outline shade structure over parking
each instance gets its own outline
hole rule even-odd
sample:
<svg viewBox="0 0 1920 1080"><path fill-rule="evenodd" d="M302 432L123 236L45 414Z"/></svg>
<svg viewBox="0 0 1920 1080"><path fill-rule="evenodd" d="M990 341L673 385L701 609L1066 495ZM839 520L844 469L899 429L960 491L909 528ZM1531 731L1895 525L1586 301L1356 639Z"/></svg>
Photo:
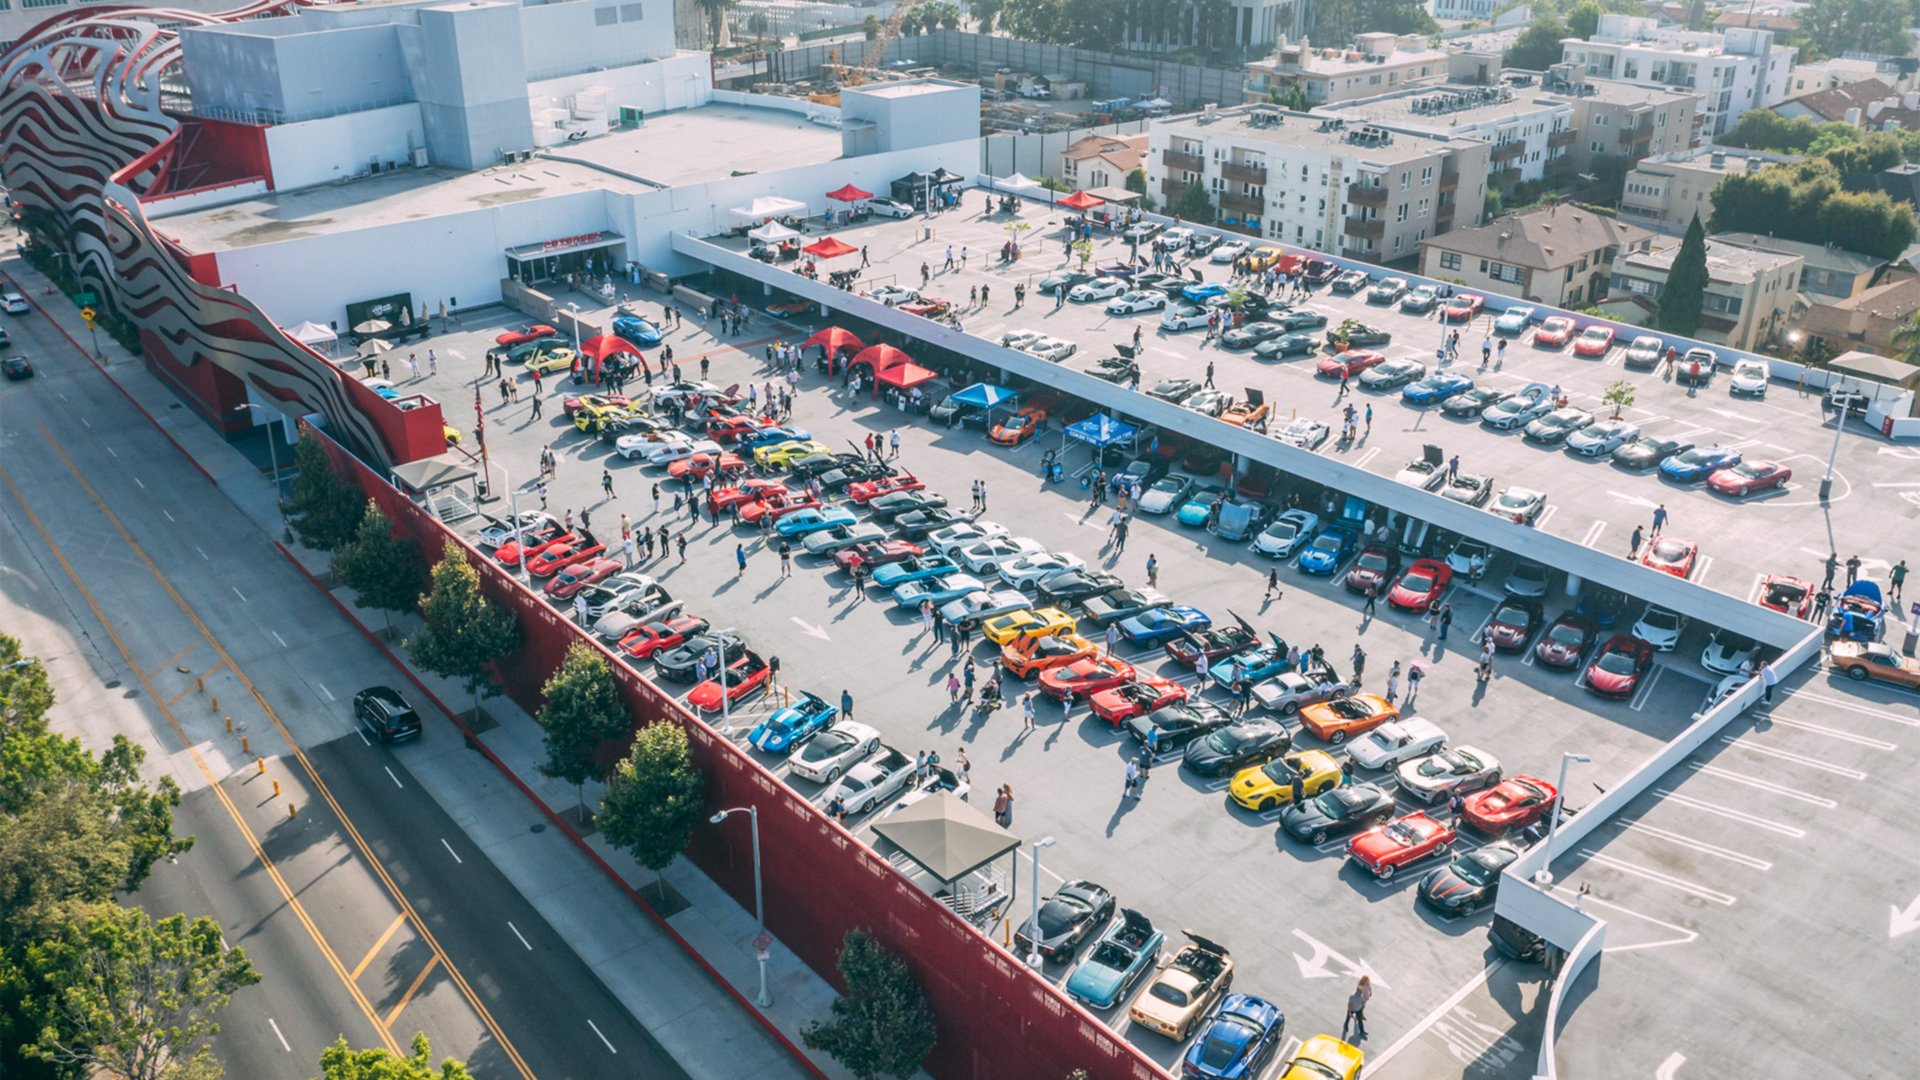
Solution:
<svg viewBox="0 0 1920 1080"><path fill-rule="evenodd" d="M1072 194L1058 200L1057 205L1077 210L1086 210L1105 204L1103 200L1084 191L1077 191Z"/></svg>
<svg viewBox="0 0 1920 1080"><path fill-rule="evenodd" d="M873 193L863 190L850 183L834 191L826 193L826 197L832 200L851 203L871 198Z"/></svg>
<svg viewBox="0 0 1920 1080"><path fill-rule="evenodd" d="M752 230L747 234L751 239L770 244L777 244L801 235L796 231L775 221L770 221L758 228Z"/></svg>
<svg viewBox="0 0 1920 1080"><path fill-rule="evenodd" d="M1021 838L994 823L985 813L948 792L942 792L901 809L874 825L874 832L896 845L906 856L940 881L950 884L1020 847Z"/></svg>
<svg viewBox="0 0 1920 1080"><path fill-rule="evenodd" d="M1065 428L1063 432L1063 448L1067 438L1085 443L1097 450L1108 446L1133 442L1138 432L1137 426L1105 414L1097 414Z"/></svg>
<svg viewBox="0 0 1920 1080"><path fill-rule="evenodd" d="M828 237L807 246L803 249L806 253L820 259L827 259L839 257L857 252L860 248L848 244L833 237Z"/></svg>
<svg viewBox="0 0 1920 1080"><path fill-rule="evenodd" d="M806 204L790 199L773 196L761 196L745 206L732 208L730 212L735 216L751 220L766 220L794 214L806 214Z"/></svg>
<svg viewBox="0 0 1920 1080"><path fill-rule="evenodd" d="M954 400L957 404L985 409L991 409L1014 399L1016 395L1012 390L984 383L976 383L957 392L954 396Z"/></svg>

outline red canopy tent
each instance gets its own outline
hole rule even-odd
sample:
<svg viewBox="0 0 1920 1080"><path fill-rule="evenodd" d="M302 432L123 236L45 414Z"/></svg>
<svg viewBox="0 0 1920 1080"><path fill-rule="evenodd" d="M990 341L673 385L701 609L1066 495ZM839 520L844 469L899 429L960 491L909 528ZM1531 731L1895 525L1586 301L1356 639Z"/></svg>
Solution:
<svg viewBox="0 0 1920 1080"><path fill-rule="evenodd" d="M828 199L850 203L871 198L873 193L864 191L849 183L841 188L825 194Z"/></svg>
<svg viewBox="0 0 1920 1080"><path fill-rule="evenodd" d="M879 344L865 349L855 355L852 364L865 364L871 366L878 374L898 366L911 363L911 358L903 351L891 345Z"/></svg>
<svg viewBox="0 0 1920 1080"><path fill-rule="evenodd" d="M856 349L864 348L863 342L849 330L837 327L828 327L816 332L802 343L802 347L823 346L831 354L844 347L850 346Z"/></svg>
<svg viewBox="0 0 1920 1080"><path fill-rule="evenodd" d="M604 334L587 339L581 343L581 355L594 361L594 372L596 379L607 357L622 353L630 354L637 358L643 358L641 351L629 342L617 336Z"/></svg>
<svg viewBox="0 0 1920 1080"><path fill-rule="evenodd" d="M902 390L908 390L920 384L936 378L936 373L915 363L908 361L882 371L877 378L878 383L896 387Z"/></svg>
<svg viewBox="0 0 1920 1080"><path fill-rule="evenodd" d="M845 243L833 237L827 237L802 249L808 254L821 259L829 259L859 252L859 248Z"/></svg>
<svg viewBox="0 0 1920 1080"><path fill-rule="evenodd" d="M1072 194L1057 201L1057 205L1076 210L1087 210L1104 204L1104 200L1082 191L1077 191Z"/></svg>

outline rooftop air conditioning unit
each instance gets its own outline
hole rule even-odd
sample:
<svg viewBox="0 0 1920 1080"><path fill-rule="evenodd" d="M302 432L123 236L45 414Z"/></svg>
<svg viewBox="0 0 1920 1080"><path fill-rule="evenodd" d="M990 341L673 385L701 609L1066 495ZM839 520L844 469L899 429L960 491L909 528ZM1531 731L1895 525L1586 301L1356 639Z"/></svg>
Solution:
<svg viewBox="0 0 1920 1080"><path fill-rule="evenodd" d="M428 150L423 147L410 149L410 156L411 164L416 168L426 168L429 163Z"/></svg>

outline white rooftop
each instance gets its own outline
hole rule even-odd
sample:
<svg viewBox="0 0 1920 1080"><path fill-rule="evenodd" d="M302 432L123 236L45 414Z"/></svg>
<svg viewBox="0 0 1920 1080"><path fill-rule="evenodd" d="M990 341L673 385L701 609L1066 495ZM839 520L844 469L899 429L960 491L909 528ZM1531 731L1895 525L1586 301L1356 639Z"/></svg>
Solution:
<svg viewBox="0 0 1920 1080"><path fill-rule="evenodd" d="M1448 148L1481 145L1479 141L1407 131L1391 132L1389 142L1365 143L1356 138L1362 128L1371 126L1359 118L1339 118L1323 113L1296 113L1265 104L1218 110L1212 120L1199 113L1154 123L1154 130L1169 130L1195 139L1210 134L1230 134L1238 140L1251 140L1312 150L1357 159L1360 164L1388 164L1425 158ZM1260 116L1281 118L1278 123L1254 122Z"/></svg>

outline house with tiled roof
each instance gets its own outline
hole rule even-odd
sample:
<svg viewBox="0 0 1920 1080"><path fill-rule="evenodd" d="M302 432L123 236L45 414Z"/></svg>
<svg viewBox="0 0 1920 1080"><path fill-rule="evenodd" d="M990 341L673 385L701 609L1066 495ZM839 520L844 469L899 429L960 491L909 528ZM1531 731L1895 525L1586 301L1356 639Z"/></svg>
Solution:
<svg viewBox="0 0 1920 1080"><path fill-rule="evenodd" d="M1141 168L1147 154L1148 136L1143 133L1129 136L1088 135L1070 144L1061 154L1060 177L1072 188L1082 190L1105 187L1123 188L1127 176L1135 170Z"/></svg>

